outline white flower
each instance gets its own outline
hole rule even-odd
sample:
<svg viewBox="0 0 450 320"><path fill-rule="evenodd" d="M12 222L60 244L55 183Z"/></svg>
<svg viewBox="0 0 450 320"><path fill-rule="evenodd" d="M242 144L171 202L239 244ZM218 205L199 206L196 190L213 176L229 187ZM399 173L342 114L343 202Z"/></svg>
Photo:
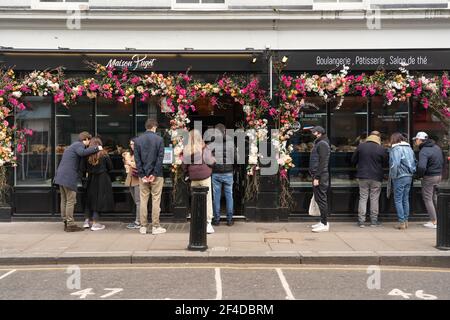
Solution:
<svg viewBox="0 0 450 320"><path fill-rule="evenodd" d="M258 160L258 159L257 155L252 155L250 156L249 157L249 164L257 164Z"/></svg>
<svg viewBox="0 0 450 320"><path fill-rule="evenodd" d="M22 95L23 94L19 91L15 91L11 94L16 98L20 98Z"/></svg>

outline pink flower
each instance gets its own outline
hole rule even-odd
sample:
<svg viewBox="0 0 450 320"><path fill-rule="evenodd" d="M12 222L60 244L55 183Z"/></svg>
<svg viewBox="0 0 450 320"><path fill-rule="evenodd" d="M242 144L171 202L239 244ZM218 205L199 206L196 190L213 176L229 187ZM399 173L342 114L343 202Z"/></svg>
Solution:
<svg viewBox="0 0 450 320"><path fill-rule="evenodd" d="M17 150L20 154L22 152L23 148L22 144L18 144L17 146Z"/></svg>
<svg viewBox="0 0 450 320"><path fill-rule="evenodd" d="M393 93L390 91L389 90L386 94L386 99L387 97L388 101L393 101L394 97Z"/></svg>
<svg viewBox="0 0 450 320"><path fill-rule="evenodd" d="M270 108L269 111L269 115L273 117L277 114L277 110L274 108Z"/></svg>
<svg viewBox="0 0 450 320"><path fill-rule="evenodd" d="M141 78L136 76L134 77L129 81L133 84L136 84L140 82L141 79L139 79Z"/></svg>
<svg viewBox="0 0 450 320"><path fill-rule="evenodd" d="M11 98L8 99L8 102L12 105L16 107L19 103L17 99L11 97Z"/></svg>
<svg viewBox="0 0 450 320"><path fill-rule="evenodd" d="M20 103L17 107L20 111L21 109L21 111L26 109L26 106L22 103Z"/></svg>
<svg viewBox="0 0 450 320"><path fill-rule="evenodd" d="M95 91L99 89L100 87L99 85L93 82L91 82L89 86L89 90L91 91Z"/></svg>
<svg viewBox="0 0 450 320"><path fill-rule="evenodd" d="M427 98L423 98L422 101L423 107L426 109L428 109L429 105L429 100Z"/></svg>
<svg viewBox="0 0 450 320"><path fill-rule="evenodd" d="M213 96L213 97L210 98L210 99L212 106L216 106L218 103L218 102L217 98Z"/></svg>
<svg viewBox="0 0 450 320"><path fill-rule="evenodd" d="M0 96L3 96L5 94L5 90L0 90Z"/></svg>

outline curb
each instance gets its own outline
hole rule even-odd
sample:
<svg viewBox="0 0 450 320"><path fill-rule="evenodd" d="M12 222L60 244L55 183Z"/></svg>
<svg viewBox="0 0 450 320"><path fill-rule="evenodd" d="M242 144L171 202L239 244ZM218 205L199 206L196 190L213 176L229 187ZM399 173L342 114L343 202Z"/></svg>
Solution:
<svg viewBox="0 0 450 320"><path fill-rule="evenodd" d="M0 256L0 265L57 265L80 264L118 264L179 263L187 264L191 263L250 264L275 264L312 265L369 265L392 266L425 267L431 267L450 268L450 252L322 252L260 252L256 253L234 252L202 252L175 250L173 251L133 252L107 253L64 253L58 256L42 255L23 255L17 254L6 256Z"/></svg>

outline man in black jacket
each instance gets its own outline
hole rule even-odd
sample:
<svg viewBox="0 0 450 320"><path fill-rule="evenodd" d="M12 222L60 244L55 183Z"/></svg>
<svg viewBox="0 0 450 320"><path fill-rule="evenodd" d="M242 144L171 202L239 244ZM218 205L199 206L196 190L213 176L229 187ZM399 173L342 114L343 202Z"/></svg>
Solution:
<svg viewBox="0 0 450 320"><path fill-rule="evenodd" d="M220 225L220 211L221 191L223 185L226 201L227 225L230 226L234 225L233 218L233 169L234 169L233 165L235 157L234 141L231 137L227 137L226 132L226 127L222 124L217 124L215 128L219 133L223 140L215 144L214 155L216 159L216 162L213 167L212 179L213 195L213 210L214 218L212 224L215 225Z"/></svg>
<svg viewBox="0 0 450 320"><path fill-rule="evenodd" d="M321 220L319 223L312 226L312 232L325 232L329 231L329 224L327 221L327 217L329 212L329 208L327 198L327 193L329 186L329 171L330 145L329 140L325 133L325 129L320 126L316 126L311 131L316 138L313 148L310 155L310 160L309 171L313 181L313 192L315 200L318 204L321 216Z"/></svg>
<svg viewBox="0 0 450 320"><path fill-rule="evenodd" d="M422 196L428 213L430 217L430 222L424 223L424 227L436 229L437 219L436 211L437 203L437 199L436 188L439 184L441 180L444 162L443 155L441 148L432 141L425 132L418 132L415 138L413 139L420 150L419 155L419 159L417 167L417 176L422 179Z"/></svg>
<svg viewBox="0 0 450 320"><path fill-rule="evenodd" d="M379 225L378 219L379 209L379 199L381 191L381 186L383 178L383 168L384 164L387 164L388 156L387 150L381 146L380 132L374 130L367 138L365 142L360 144L357 148L352 157L352 163L357 166L357 172L356 176L358 179L360 195L358 214L358 225L363 228L365 225L368 199L370 195L370 211L371 226L375 227Z"/></svg>
<svg viewBox="0 0 450 320"><path fill-rule="evenodd" d="M155 133L158 125L156 119L147 119L145 126L147 131L135 140L135 160L139 178L140 198L140 223L141 221L140 234L147 234L148 214L148 203L150 195L152 199L152 235L166 233L166 229L161 227L159 219L160 215L160 203L164 180L163 175L163 168L164 148L163 139Z"/></svg>

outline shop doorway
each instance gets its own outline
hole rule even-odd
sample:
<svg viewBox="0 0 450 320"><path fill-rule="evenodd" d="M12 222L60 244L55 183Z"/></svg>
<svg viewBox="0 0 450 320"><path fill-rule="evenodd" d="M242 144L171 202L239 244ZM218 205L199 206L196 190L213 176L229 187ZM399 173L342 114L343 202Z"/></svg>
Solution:
<svg viewBox="0 0 450 320"><path fill-rule="evenodd" d="M208 129L214 128L219 123L223 124L228 129L235 129L242 128L245 120L245 115L241 104L236 103L232 97L220 97L216 106L212 104L209 98L198 99L194 104L196 108L195 112L190 112L189 119L191 120L189 129L193 129L195 121L200 121L202 126L202 134ZM233 179L233 191L234 213L234 217L243 216L244 210L244 203L243 199L244 195L244 186L246 171L246 164L234 164ZM222 189L221 196L221 216L224 220L226 216L226 202L224 192ZM238 141L234 141L235 147Z"/></svg>

